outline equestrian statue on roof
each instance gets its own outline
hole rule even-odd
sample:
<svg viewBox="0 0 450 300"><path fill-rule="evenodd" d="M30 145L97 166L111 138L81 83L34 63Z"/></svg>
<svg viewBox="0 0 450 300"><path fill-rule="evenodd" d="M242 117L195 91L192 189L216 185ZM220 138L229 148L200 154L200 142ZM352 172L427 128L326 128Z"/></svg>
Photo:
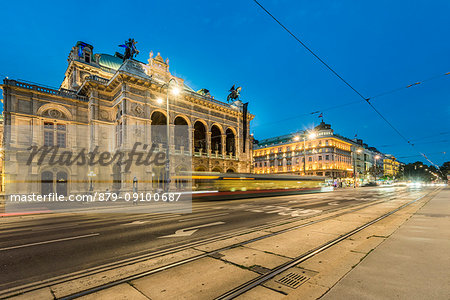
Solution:
<svg viewBox="0 0 450 300"><path fill-rule="evenodd" d="M127 60L128 59L133 59L134 56L140 53L139 52L136 47L137 41L131 38L129 38L127 42L126 40L125 43L121 45L118 46L121 47L125 48L125 52L123 56L123 61Z"/></svg>
<svg viewBox="0 0 450 300"><path fill-rule="evenodd" d="M235 88L235 85L233 85L229 91L230 92L228 96L227 97L227 102L230 102L230 98L231 100L235 100L239 99L240 93L240 92L242 88L240 87Z"/></svg>

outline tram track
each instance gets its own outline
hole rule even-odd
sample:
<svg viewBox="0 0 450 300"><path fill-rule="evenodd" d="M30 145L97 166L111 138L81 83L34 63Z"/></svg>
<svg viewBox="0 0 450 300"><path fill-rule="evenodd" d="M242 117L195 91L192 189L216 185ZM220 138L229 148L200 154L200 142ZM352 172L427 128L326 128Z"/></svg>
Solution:
<svg viewBox="0 0 450 300"><path fill-rule="evenodd" d="M441 190L437 189L405 204L380 216L342 235L319 246L273 269L269 272L253 279L223 294L214 300L228 300L233 299L245 293L280 274L285 271L315 256L325 250L343 241L357 233L367 228L416 202L432 194L435 195ZM431 196L428 201L432 199Z"/></svg>
<svg viewBox="0 0 450 300"><path fill-rule="evenodd" d="M0 298L6 298L47 287L65 283L85 277L116 269L177 252L199 246L228 239L234 237L272 228L281 225L285 225L307 219L304 217L294 217L288 219L269 223L243 230L228 232L222 235L188 243L175 247L161 250L135 257L73 273L56 277L50 279L29 284L9 289L0 293ZM402 196L398 195L387 200L379 200L369 203L359 204L327 210L321 213L323 214L334 213L343 210L343 212L338 213L281 230L234 244L182 260L147 271L136 274L105 284L71 295L60 298L63 299L73 299L99 291L127 282L137 279L178 266L206 257L210 256L215 253L251 243L290 231L333 219L371 206L396 200ZM322 215L321 214L309 216L307 218L313 218ZM431 193L431 192L413 201L415 202Z"/></svg>

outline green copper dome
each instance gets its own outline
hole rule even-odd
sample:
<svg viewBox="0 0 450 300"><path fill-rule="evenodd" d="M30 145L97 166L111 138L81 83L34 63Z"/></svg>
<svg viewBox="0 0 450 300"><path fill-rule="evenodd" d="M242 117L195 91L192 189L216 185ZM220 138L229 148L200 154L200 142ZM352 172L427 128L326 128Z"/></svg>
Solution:
<svg viewBox="0 0 450 300"><path fill-rule="evenodd" d="M107 54L100 54L99 61L99 65L101 66L115 70L115 71L119 69L123 62L119 57L114 56Z"/></svg>

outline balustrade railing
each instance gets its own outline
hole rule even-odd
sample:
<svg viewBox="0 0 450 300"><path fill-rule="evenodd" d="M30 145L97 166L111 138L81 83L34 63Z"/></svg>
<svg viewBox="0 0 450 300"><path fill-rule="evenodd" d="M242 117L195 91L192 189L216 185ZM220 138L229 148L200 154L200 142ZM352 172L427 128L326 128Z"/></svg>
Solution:
<svg viewBox="0 0 450 300"><path fill-rule="evenodd" d="M87 77L87 80L91 80L99 82L103 84L107 84L109 81L108 79L101 77L100 77L96 75L91 75Z"/></svg>
<svg viewBox="0 0 450 300"><path fill-rule="evenodd" d="M15 86L26 89L53 95L71 98L87 102L88 101L88 97L77 95L76 92L65 89L62 89L62 88L58 90L33 84L28 83L9 79L4 79L4 84L7 85L11 86Z"/></svg>

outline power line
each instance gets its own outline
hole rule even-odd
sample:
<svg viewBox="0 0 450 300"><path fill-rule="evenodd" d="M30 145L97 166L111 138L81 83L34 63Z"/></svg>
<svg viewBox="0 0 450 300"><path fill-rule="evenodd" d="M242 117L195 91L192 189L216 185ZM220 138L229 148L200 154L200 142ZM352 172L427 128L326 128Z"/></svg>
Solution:
<svg viewBox="0 0 450 300"><path fill-rule="evenodd" d="M260 124L255 127L263 125L268 125L286 121L296 119L304 116L317 114L322 112L331 110L343 107L352 105L361 102L359 101L352 101L348 102L338 105L332 106L311 112L298 115L275 121L267 123ZM446 73L440 74L421 81L417 81L411 84L394 89L383 92L374 96L369 97L368 99L371 100L391 94L405 89L410 88L429 81L440 78L447 75L450 75L450 71Z"/></svg>
<svg viewBox="0 0 450 300"><path fill-rule="evenodd" d="M397 158L401 159L404 158L421 157L422 157L422 155L413 155L409 156L398 156ZM444 154L444 155L447 153L442 151L440 152L433 152L428 154L431 155Z"/></svg>
<svg viewBox="0 0 450 300"><path fill-rule="evenodd" d="M441 140L439 141L433 141L423 142L413 143L414 145L423 144L427 144L442 143L446 143L450 142L450 140ZM389 144L387 145L382 145L378 146L381 148L382 147L388 147L397 146L401 144Z"/></svg>
<svg viewBox="0 0 450 300"><path fill-rule="evenodd" d="M450 131L445 131L447 132L442 132L438 134L426 136L424 137L422 137L415 139L415 141L429 138L438 136L450 134Z"/></svg>
<svg viewBox="0 0 450 300"><path fill-rule="evenodd" d="M440 74L423 80L421 81L417 81L408 85L404 86L378 94L374 96L370 97L371 100L375 98L383 96L400 91L401 90L410 88L421 84L426 82L440 78L447 75L450 75L450 71L446 73Z"/></svg>
<svg viewBox="0 0 450 300"><path fill-rule="evenodd" d="M421 140L430 138L445 135L450 134L450 131L446 131L448 132L442 132L438 134L433 135L429 135L424 137L417 138L413 140L410 141L415 142L412 144L422 144L435 143L444 142L448 142L448 140L433 141L423 142L416 142L414 141L419 141ZM381 145L378 147L384 147L397 146L401 144L388 144L386 145Z"/></svg>
<svg viewBox="0 0 450 300"><path fill-rule="evenodd" d="M370 98L365 97L355 88L341 76L332 68L316 54L305 44L294 34L286 27L274 16L264 7L256 0L252 0L263 10L275 21L288 33L302 46L309 52L327 68L351 89L360 97L369 104L372 109L385 121L397 134L410 145L413 147L415 146L385 117L375 107L370 101ZM427 156L423 153L419 152L424 158L432 164L436 166L434 163L429 160ZM407 87L419 84L420 83L416 83Z"/></svg>
<svg viewBox="0 0 450 300"><path fill-rule="evenodd" d="M342 77L332 68L324 61L317 55L295 35L288 29L276 18L266 9L256 0L253 1L261 8L285 30L298 42L308 51L315 57L327 68L338 77L342 81L363 99L366 100L366 98L360 93Z"/></svg>

